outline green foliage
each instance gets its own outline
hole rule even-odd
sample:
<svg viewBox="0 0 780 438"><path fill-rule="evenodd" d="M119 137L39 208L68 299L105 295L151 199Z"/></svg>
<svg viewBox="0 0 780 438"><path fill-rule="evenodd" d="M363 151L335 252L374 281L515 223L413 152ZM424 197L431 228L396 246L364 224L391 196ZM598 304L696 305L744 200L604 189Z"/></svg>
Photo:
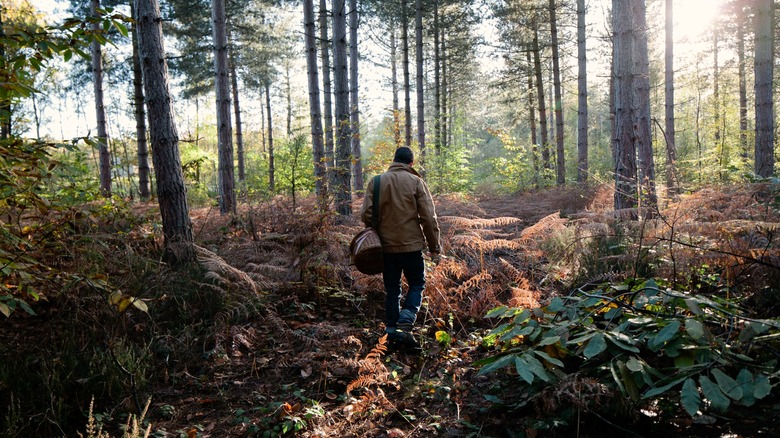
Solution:
<svg viewBox="0 0 780 438"><path fill-rule="evenodd" d="M710 410L724 411L733 405L751 407L772 393L771 379L775 379L780 367L775 351L780 340L780 323L774 320L757 320L746 317L733 301L681 292L660 286L655 279L644 280L633 280L619 284L605 284L594 290L577 289L572 295L552 299L547 306L530 310L502 306L489 312L485 317L500 322L483 340L483 345L493 349L496 353L476 363L480 374L492 373L510 366L530 396L539 394L547 387L557 385L565 375L576 372L621 393L638 408L653 405L670 409L680 406L691 415Z"/></svg>

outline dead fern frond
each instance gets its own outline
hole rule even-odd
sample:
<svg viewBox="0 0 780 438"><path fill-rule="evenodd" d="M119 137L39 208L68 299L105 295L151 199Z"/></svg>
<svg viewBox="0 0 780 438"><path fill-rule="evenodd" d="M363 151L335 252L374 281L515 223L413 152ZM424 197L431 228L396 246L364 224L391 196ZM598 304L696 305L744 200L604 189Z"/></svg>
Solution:
<svg viewBox="0 0 780 438"><path fill-rule="evenodd" d="M233 291L242 291L254 294L258 294L258 289L256 284L245 272L231 266L216 254L202 247L195 245L195 249L198 262L207 270L206 278L213 280Z"/></svg>
<svg viewBox="0 0 780 438"><path fill-rule="evenodd" d="M566 223L566 219L560 218L560 212L556 212L543 218L533 225L522 230L519 240L522 241L527 241L549 233L549 232L562 229L564 224Z"/></svg>
<svg viewBox="0 0 780 438"><path fill-rule="evenodd" d="M481 218L475 218L477 219L454 216L439 217L440 221L448 224L454 227L465 229L466 228L487 228L501 226L512 225L522 221L521 219L514 217Z"/></svg>
<svg viewBox="0 0 780 438"><path fill-rule="evenodd" d="M359 388L365 388L372 385L380 385L386 383L390 377L388 371L382 360L382 356L387 352L387 333L378 339L377 343L367 355L364 359L358 361L358 377L347 385L346 391L348 396L352 390Z"/></svg>
<svg viewBox="0 0 780 438"><path fill-rule="evenodd" d="M483 270L478 273L470 278L459 286L458 287L455 292L457 296L462 297L464 293L471 289L480 287L484 283L489 281L493 278L491 274Z"/></svg>

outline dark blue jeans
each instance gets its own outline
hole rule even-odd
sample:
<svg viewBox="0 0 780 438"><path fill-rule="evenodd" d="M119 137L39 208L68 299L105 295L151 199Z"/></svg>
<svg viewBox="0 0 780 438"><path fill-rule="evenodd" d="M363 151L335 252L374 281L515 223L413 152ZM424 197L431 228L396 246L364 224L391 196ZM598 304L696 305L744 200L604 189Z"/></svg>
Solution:
<svg viewBox="0 0 780 438"><path fill-rule="evenodd" d="M385 320L387 328L393 332L399 323L411 326L415 321L417 313L420 309L425 282L424 261L422 251L403 253L384 253L384 263L383 280L386 294L385 309ZM402 274L406 279L409 287L405 298L401 306L402 283L401 278Z"/></svg>

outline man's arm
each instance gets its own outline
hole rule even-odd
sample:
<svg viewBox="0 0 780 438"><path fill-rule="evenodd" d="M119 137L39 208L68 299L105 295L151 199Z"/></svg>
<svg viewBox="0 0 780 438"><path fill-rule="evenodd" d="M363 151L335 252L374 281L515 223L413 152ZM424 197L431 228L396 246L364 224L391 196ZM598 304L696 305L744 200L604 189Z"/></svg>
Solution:
<svg viewBox="0 0 780 438"><path fill-rule="evenodd" d="M437 254L441 252L440 241L440 232L434 205L432 197L428 188L423 180L419 179L418 193L419 193L417 205L418 205L418 214L429 251L433 254Z"/></svg>
<svg viewBox="0 0 780 438"><path fill-rule="evenodd" d="M371 178L368 183L366 189L364 197L364 203L361 212L361 219L363 223L367 226L372 226L373 202L373 190L374 180L375 179Z"/></svg>

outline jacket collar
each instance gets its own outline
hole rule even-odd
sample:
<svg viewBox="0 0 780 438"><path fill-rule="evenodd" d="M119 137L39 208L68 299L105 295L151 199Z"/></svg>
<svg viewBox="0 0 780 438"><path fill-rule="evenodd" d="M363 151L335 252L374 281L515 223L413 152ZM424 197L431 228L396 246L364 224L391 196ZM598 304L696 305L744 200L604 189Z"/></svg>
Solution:
<svg viewBox="0 0 780 438"><path fill-rule="evenodd" d="M398 162L392 162L388 169L388 171L405 171L410 173L418 177L422 176L413 168L410 165Z"/></svg>

